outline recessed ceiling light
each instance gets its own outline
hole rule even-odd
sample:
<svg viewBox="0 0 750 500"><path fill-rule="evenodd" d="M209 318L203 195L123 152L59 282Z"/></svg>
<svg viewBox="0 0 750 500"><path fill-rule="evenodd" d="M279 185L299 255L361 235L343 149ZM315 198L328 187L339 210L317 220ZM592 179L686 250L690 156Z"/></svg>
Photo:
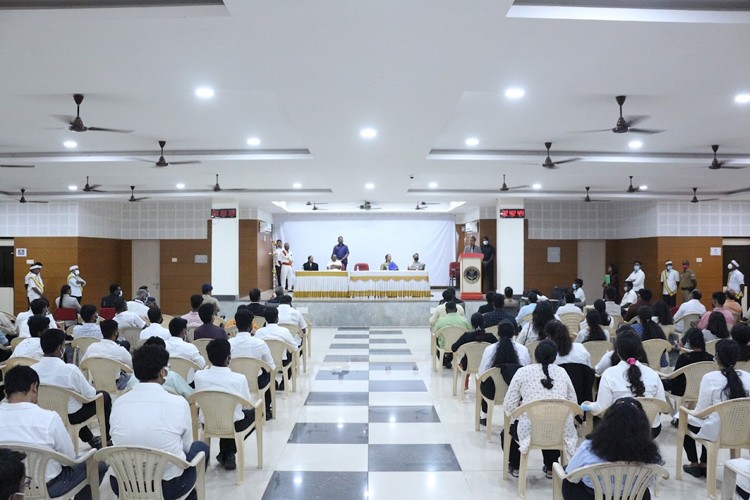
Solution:
<svg viewBox="0 0 750 500"><path fill-rule="evenodd" d="M746 104L750 103L750 94L746 93L740 93L742 94L737 94L734 99L736 103L741 104Z"/></svg>
<svg viewBox="0 0 750 500"><path fill-rule="evenodd" d="M525 91L523 88L515 87L511 87L505 90L505 97L509 99L519 99L525 96Z"/></svg>
<svg viewBox="0 0 750 500"><path fill-rule="evenodd" d="M628 143L629 148L634 149L639 149L643 146L643 142L639 140L633 140Z"/></svg>
<svg viewBox="0 0 750 500"><path fill-rule="evenodd" d="M183 183L178 183L177 185L176 183L176 188L179 189L183 189L185 188L185 184Z"/></svg>
<svg viewBox="0 0 750 500"><path fill-rule="evenodd" d="M69 185L68 188L71 191L76 191L78 189L76 185Z"/></svg>
<svg viewBox="0 0 750 500"><path fill-rule="evenodd" d="M77 142L70 140L66 140L68 141L64 141L63 145L67 148L76 148L78 144L77 143Z"/></svg>
<svg viewBox="0 0 750 500"><path fill-rule="evenodd" d="M538 183L536 183L532 185L532 187L533 189L538 190L542 188L542 185Z"/></svg>
<svg viewBox="0 0 750 500"><path fill-rule="evenodd" d="M637 188L640 190L644 190L642 191L648 190L648 186L646 185L641 185Z"/></svg>
<svg viewBox="0 0 750 500"><path fill-rule="evenodd" d="M479 144L479 139L475 137L470 137L466 139L465 142L466 145L471 147L476 146Z"/></svg>
<svg viewBox="0 0 750 500"><path fill-rule="evenodd" d="M375 188L375 185L372 183L366 183L365 186L366 189L371 190Z"/></svg>
<svg viewBox="0 0 750 500"><path fill-rule="evenodd" d="M258 146L262 143L261 142L260 138L256 137L251 137L247 139L246 143L251 146Z"/></svg>
<svg viewBox="0 0 750 500"><path fill-rule="evenodd" d="M198 87L195 91L195 95L200 98L206 99L214 97L215 93L213 88L208 87L202 86L204 87Z"/></svg>
<svg viewBox="0 0 750 500"><path fill-rule="evenodd" d="M428 184L429 188L434 189L438 187L438 183L436 182L431 182Z"/></svg>
<svg viewBox="0 0 750 500"><path fill-rule="evenodd" d="M293 188L296 189L300 189L302 186L302 184L298 182L294 182L296 183L293 183Z"/></svg>
<svg viewBox="0 0 750 500"><path fill-rule="evenodd" d="M365 139L372 139L376 137L377 135L377 130L373 128L367 127L369 128L363 128L360 132L360 136Z"/></svg>

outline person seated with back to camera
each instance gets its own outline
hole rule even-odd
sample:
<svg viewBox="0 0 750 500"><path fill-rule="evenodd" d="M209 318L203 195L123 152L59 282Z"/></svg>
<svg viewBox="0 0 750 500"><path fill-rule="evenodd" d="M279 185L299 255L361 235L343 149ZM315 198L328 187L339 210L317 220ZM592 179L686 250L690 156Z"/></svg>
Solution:
<svg viewBox="0 0 750 500"><path fill-rule="evenodd" d="M576 298L573 289L565 292L565 304L557 308L556 315L559 317L565 314L575 314L578 316L583 317L583 314L580 308L575 304Z"/></svg>
<svg viewBox="0 0 750 500"><path fill-rule="evenodd" d="M153 336L159 337L166 341L170 339L171 335L168 329L162 325L163 321L162 313L158 307L152 307L147 311L148 318L151 324L141 331L139 338L144 341Z"/></svg>
<svg viewBox="0 0 750 500"><path fill-rule="evenodd" d="M268 385L270 381L271 373L275 373L276 366L269 349L265 341L251 334L251 329L254 318L253 314L247 310L238 310L235 316L235 322L239 332L234 337L229 339L232 357L235 359L242 358L251 358L261 360L268 364L271 372L260 369L258 375L258 387L262 388ZM265 391L266 419L271 419L273 414L271 404L271 391Z"/></svg>
<svg viewBox="0 0 750 500"><path fill-rule="evenodd" d="M176 372L172 370L169 370L162 386L168 392L181 396L186 399L194 392L193 388ZM145 341L144 345L155 345L160 347L166 349L166 344L163 339L156 337L152 337ZM140 382L139 381L136 376L131 376L128 381L127 385L127 389L131 389Z"/></svg>
<svg viewBox="0 0 750 500"><path fill-rule="evenodd" d="M485 332L484 327L484 320L482 314L476 312L471 317L471 325L473 330L465 332L459 339L455 341L451 348L454 353L463 345L472 342L483 342L491 344L496 343L498 339L491 333ZM460 361L460 365L464 371L467 367L467 360L464 356ZM468 385L468 377L466 382Z"/></svg>
<svg viewBox="0 0 750 500"><path fill-rule="evenodd" d="M113 319L117 322L120 328L135 328L142 329L146 326L146 322L136 313L128 310L126 302L123 299L119 298L115 301L115 309L116 313Z"/></svg>
<svg viewBox="0 0 750 500"><path fill-rule="evenodd" d="M81 363L90 358L103 358L112 359L121 362L132 370L132 360L131 355L128 349L116 342L119 334L117 323L113 320L104 320L101 324L101 330L103 339L89 346L81 359ZM116 385L119 391L125 389L130 378L130 374L123 371L118 371L117 373L113 373L113 377L116 381Z"/></svg>
<svg viewBox="0 0 750 500"><path fill-rule="evenodd" d="M188 321L188 327L198 327L203 324L198 313L198 310L203 303L203 296L199 294L193 294L190 299L191 307L191 311L181 317Z"/></svg>
<svg viewBox="0 0 750 500"><path fill-rule="evenodd" d="M289 330L278 325L278 319L279 311L274 307L269 307L266 311L266 317L267 324L255 332L255 338L262 340L281 340L293 346L295 352L299 352L299 345ZM282 358L282 366L289 366L287 373L290 380L292 376L291 366L292 358L292 353L288 351L284 351ZM277 390L284 390L284 382L282 378L281 384L277 384Z"/></svg>
<svg viewBox="0 0 750 500"><path fill-rule="evenodd" d="M442 292L443 299L441 302L435 309L429 320L430 326L433 331L436 331L435 326L439 319L446 315L446 302L454 302L455 304L453 291L451 289L447 289ZM464 314L464 308L460 304L456 304L458 313L463 316Z"/></svg>
<svg viewBox="0 0 750 500"><path fill-rule="evenodd" d="M601 299L595 299L593 306L594 307L593 311L597 313L599 317L599 324L604 327L609 327L613 326L614 320L609 314L606 309L606 302ZM579 330L582 330L587 327L587 323L586 316L589 313L585 313L584 318L581 322L579 326ZM617 313L619 316L619 308Z"/></svg>
<svg viewBox="0 0 750 500"><path fill-rule="evenodd" d="M220 338L229 338L225 330L219 326L213 324L213 321L215 313L215 308L213 304L204 300L204 303L199 308L198 313L203 324L194 330L194 335L193 337L195 340L205 338L211 339ZM184 326L188 326L186 322Z"/></svg>
<svg viewBox="0 0 750 500"><path fill-rule="evenodd" d="M486 303L480 306L477 311L478 313L483 314L490 312L494 309L493 301L495 293L494 291L488 291L485 295Z"/></svg>

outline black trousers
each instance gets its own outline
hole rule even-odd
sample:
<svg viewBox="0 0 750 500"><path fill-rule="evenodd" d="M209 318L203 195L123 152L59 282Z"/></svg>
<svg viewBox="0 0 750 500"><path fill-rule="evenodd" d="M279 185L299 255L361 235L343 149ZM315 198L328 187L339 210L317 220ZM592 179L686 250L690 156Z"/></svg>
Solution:
<svg viewBox="0 0 750 500"><path fill-rule="evenodd" d="M77 424L82 423L96 414L96 403L92 401L83 405L79 410L74 413L67 415L71 424ZM103 394L104 402L105 432L102 437L102 441L107 441L110 439L109 426L112 403L110 395L106 392L98 391L97 394ZM79 431L79 437L82 441L87 442L91 441L94 436L88 426L83 426Z"/></svg>
<svg viewBox="0 0 750 500"><path fill-rule="evenodd" d="M481 382L480 387L480 391L483 396L489 399L494 399L495 395L496 388L495 387L494 382L491 378ZM486 413L488 409L488 405L484 399L481 400L481 406L482 412Z"/></svg>
<svg viewBox="0 0 750 500"><path fill-rule="evenodd" d="M255 409L243 409L244 418L242 420L236 421L234 423L235 430L239 432L245 430L253 424L255 420ZM220 449L220 453L224 454L229 453L235 454L237 451L236 443L234 439L226 439L222 438L219 443ZM245 440L253 433L251 432L245 436Z"/></svg>
<svg viewBox="0 0 750 500"><path fill-rule="evenodd" d="M696 441L690 436L686 435L684 438L683 447L686 453L688 460L692 463L699 463L698 456L696 446ZM701 449L700 463L707 464L707 451L705 447L701 445L702 451ZM700 427L688 424L688 429L694 433L698 433L700 431Z"/></svg>
<svg viewBox="0 0 750 500"><path fill-rule="evenodd" d="M509 455L509 463L511 469L519 469L521 456L518 441L517 426L518 428L518 421L514 421L509 431L511 438L510 448L507 452ZM560 452L557 450L542 450L544 465L548 471L551 471L553 463L557 461L560 457ZM504 441L504 432L501 436L501 448L506 449Z"/></svg>
<svg viewBox="0 0 750 500"><path fill-rule="evenodd" d="M262 370L262 374L258 376L258 386L261 388L266 386L270 383L271 377L269 372L263 371ZM270 390L267 390L265 396L266 419L270 419L272 417L271 398L271 394Z"/></svg>
<svg viewBox="0 0 750 500"><path fill-rule="evenodd" d="M482 293L495 290L494 267L494 260L491 262L482 262Z"/></svg>
<svg viewBox="0 0 750 500"><path fill-rule="evenodd" d="M281 286L281 267L280 265L276 265L275 268L276 270L277 286Z"/></svg>
<svg viewBox="0 0 750 500"><path fill-rule="evenodd" d="M671 308L675 307L676 305L676 295L665 295L663 294L662 296L665 303Z"/></svg>

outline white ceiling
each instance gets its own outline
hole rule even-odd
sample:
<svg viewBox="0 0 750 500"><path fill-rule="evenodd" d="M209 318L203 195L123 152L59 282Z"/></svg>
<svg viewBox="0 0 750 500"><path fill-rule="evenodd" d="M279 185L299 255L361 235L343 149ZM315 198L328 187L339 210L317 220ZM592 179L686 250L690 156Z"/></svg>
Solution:
<svg viewBox="0 0 750 500"><path fill-rule="evenodd" d="M631 174L636 184L648 184L650 196L691 198L693 185L706 193L722 193L749 186L748 170L707 170L711 144L721 144L720 156L750 162L750 105L735 104L734 94L750 91L750 30L746 24L675 23L506 18L509 0L429 0L362 2L347 0L312 2L225 0L226 8L156 9L105 9L62 11L3 11L0 20L0 163L35 163L35 169L0 169L0 190L52 193L47 198L69 197L67 185L83 186L86 177L119 194L88 194L92 197L126 199L132 184L140 191L174 191L177 182L204 193L166 193L162 196L215 197L208 189L218 172L223 187L274 191L221 194L270 212L283 211L272 201L286 201L295 210L308 211L305 201L327 202L337 212L369 200L391 210L414 210L418 201L442 202L431 211L448 210L450 202L465 201L455 212L493 205L505 172L509 186L542 183L542 191L521 191L522 196L582 197L586 185L600 198L622 196ZM619 112L613 96L626 93L625 114L651 116L639 126L667 130L659 135L643 136L643 158L572 162L552 171L541 168L544 154L528 157L498 154L489 159L427 159L431 149L542 152L544 141L553 141L552 159L569 158L568 152L626 153L633 134L574 132L614 126ZM74 161L59 155L116 151L121 157L158 155L157 139L167 139L166 160L186 160L203 151L202 164L155 168L138 161ZM75 113L72 93L86 94L80 113L86 125L136 130L131 134L73 133L50 115ZM252 158L263 150L310 150L299 159L215 159L221 152L243 150ZM649 153L706 155L706 160L682 159L651 161ZM507 86L522 86L527 96L510 102L502 94ZM199 85L212 86L216 97L202 101L192 94ZM360 128L375 127L379 135L369 142L358 137ZM476 149L463 145L469 135L481 139ZM244 143L251 135L263 139L256 149ZM79 142L74 153L62 146L67 138ZM14 158L11 153L25 153L30 158Z"/></svg>

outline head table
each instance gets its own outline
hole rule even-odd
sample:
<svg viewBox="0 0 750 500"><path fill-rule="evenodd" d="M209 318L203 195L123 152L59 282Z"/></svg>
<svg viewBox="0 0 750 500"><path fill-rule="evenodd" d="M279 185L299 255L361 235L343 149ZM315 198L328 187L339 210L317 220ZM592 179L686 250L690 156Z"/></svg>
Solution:
<svg viewBox="0 0 750 500"><path fill-rule="evenodd" d="M431 298L429 278L427 271L296 271L295 298L425 298Z"/></svg>

